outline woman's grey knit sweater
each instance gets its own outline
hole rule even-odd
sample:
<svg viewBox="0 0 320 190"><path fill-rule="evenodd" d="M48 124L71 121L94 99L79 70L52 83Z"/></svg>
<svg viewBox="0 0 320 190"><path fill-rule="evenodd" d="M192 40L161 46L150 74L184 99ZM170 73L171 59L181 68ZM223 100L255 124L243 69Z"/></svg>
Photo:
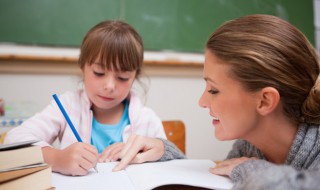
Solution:
<svg viewBox="0 0 320 190"><path fill-rule="evenodd" d="M267 160L264 156L258 149L248 142L244 140L239 140L234 143L232 150L228 154L227 159L242 157L256 157L261 160L255 160L247 161L234 168L231 174L231 178L234 183L233 189L270 189L274 190L279 189L279 190L288 189L292 190L299 189L320 189L320 126L303 124L299 126L297 134L289 152L284 165L276 165L267 161ZM165 153L161 159L163 161L165 160L185 158L183 154L171 143L169 141L163 140L165 144Z"/></svg>

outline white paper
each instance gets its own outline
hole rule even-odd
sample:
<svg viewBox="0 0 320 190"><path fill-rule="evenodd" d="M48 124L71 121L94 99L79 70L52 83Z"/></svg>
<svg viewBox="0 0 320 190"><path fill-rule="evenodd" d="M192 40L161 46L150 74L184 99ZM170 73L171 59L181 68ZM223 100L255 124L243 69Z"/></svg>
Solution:
<svg viewBox="0 0 320 190"><path fill-rule="evenodd" d="M125 172L126 171L112 172L112 168L117 164L114 162L113 163L99 164L97 165L98 173L93 170L90 170L89 174L85 176L67 176L56 173L53 173L52 178L52 182L54 187L58 190L68 190L72 189L81 190L105 190L109 189L120 190L135 190L131 181Z"/></svg>
<svg viewBox="0 0 320 190"><path fill-rule="evenodd" d="M174 160L166 162L145 163L145 164L132 165L126 169L126 170L135 186L139 190L145 190L154 188L163 185L168 184L175 184L197 186L212 189L231 189L233 185L230 179L222 176L215 175L209 172L209 168L214 167L215 163L209 160L196 160L185 159L181 160Z"/></svg>
<svg viewBox="0 0 320 190"><path fill-rule="evenodd" d="M198 160L185 159L181 160L175 160L164 162L156 162L132 165L128 166L125 170L117 172L112 172L112 170L117 163L118 162L104 163L97 164L98 174L92 169L88 175L75 177L71 176L65 176L57 173L53 173L53 186L58 190L67 190L71 189L84 190L92 190L90 189L99 190L112 189L119 190L143 190L152 189L159 186L176 184L181 185L188 185L202 187L212 189L231 189L233 185L229 178L224 177L212 174L209 172L209 168L215 166L215 163L209 160Z"/></svg>

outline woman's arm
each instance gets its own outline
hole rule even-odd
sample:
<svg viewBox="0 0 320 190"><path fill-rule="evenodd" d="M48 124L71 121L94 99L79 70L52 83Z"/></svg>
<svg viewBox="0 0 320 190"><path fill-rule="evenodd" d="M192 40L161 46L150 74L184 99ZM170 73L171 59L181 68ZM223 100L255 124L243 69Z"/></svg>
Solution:
<svg viewBox="0 0 320 190"><path fill-rule="evenodd" d="M320 169L308 170L303 170L299 171L290 166L286 165L276 165L271 163L264 160L251 160L243 163L234 168L231 173L231 178L235 183L234 189L272 189L276 190L289 189L295 190L296 189L319 189L320 183Z"/></svg>
<svg viewBox="0 0 320 190"><path fill-rule="evenodd" d="M160 139L164 145L165 150L163 155L162 156L159 160L160 161L165 161L175 159L185 159L186 157L178 147L170 141L165 139Z"/></svg>

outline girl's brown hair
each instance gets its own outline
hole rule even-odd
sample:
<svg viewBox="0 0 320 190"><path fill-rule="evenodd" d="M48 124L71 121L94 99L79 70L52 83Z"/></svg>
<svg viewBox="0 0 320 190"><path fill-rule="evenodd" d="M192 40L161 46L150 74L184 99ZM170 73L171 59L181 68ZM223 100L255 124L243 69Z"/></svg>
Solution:
<svg viewBox="0 0 320 190"><path fill-rule="evenodd" d="M249 15L225 23L211 35L205 47L213 54L231 65L231 76L240 81L248 91L257 91L268 86L276 88L280 93L282 105L287 116L294 121L320 124L320 82L319 75L320 69L319 62L319 58L316 51L304 35L295 27L286 21L275 16L267 15Z"/></svg>
<svg viewBox="0 0 320 190"><path fill-rule="evenodd" d="M120 71L136 71L136 78L140 75L143 62L143 53L144 49L142 40L140 36L133 27L123 21L117 20L111 21L110 20L101 22L90 29L84 38L81 46L79 60L79 65L82 70L85 64L92 64L99 60L98 63L102 65L102 67L109 70Z"/></svg>

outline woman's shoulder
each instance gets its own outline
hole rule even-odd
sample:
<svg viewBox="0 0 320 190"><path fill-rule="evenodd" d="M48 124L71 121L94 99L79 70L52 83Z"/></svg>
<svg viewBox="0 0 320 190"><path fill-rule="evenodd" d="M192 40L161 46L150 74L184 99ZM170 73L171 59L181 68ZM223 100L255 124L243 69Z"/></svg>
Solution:
<svg viewBox="0 0 320 190"><path fill-rule="evenodd" d="M247 141L242 139L240 139L235 141L232 147L232 149L229 153L227 157L227 159L236 158L245 156L246 157L255 157L263 159L264 157L262 153L261 153L259 149L257 149L254 145Z"/></svg>
<svg viewBox="0 0 320 190"><path fill-rule="evenodd" d="M239 149L242 148L250 149L254 148L254 145L253 145L247 141L242 139L239 139L235 141L233 145L233 148Z"/></svg>

